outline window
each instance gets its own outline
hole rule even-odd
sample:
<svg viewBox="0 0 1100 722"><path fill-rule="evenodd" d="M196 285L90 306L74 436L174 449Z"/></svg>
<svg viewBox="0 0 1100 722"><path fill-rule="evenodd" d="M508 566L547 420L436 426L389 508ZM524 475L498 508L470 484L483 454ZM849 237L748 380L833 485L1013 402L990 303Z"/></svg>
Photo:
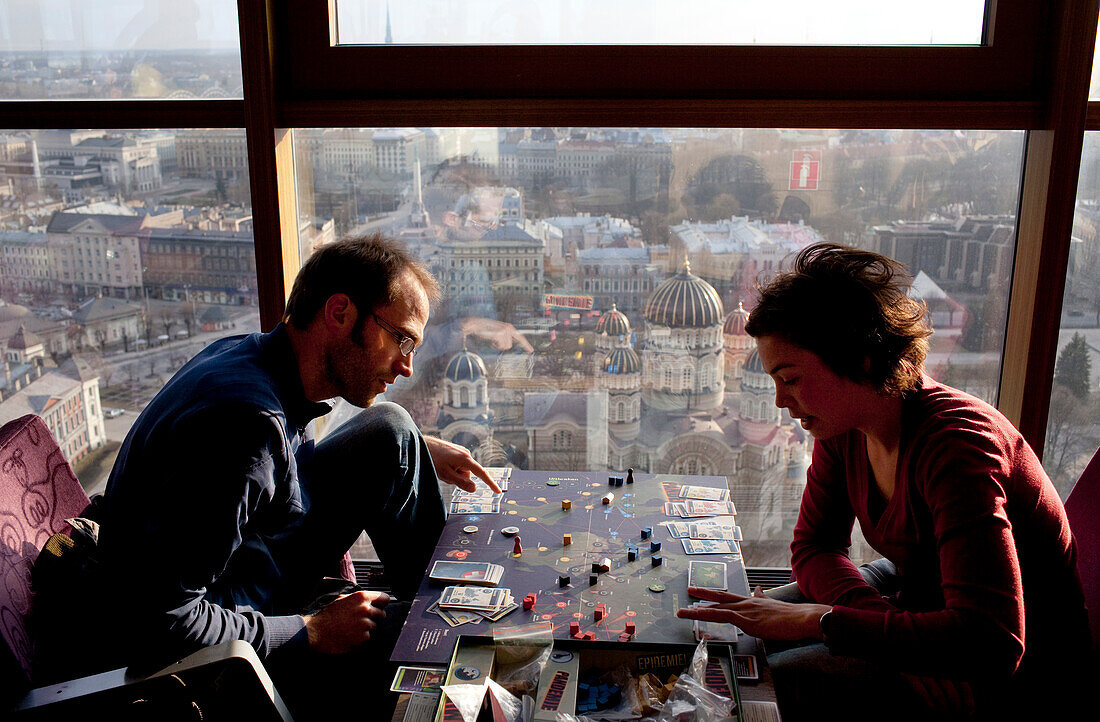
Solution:
<svg viewBox="0 0 1100 722"><path fill-rule="evenodd" d="M1051 380L1064 342L1045 344L1044 333L1058 333L1060 299L1040 291L1080 273L1069 231L1074 212L1072 166L1082 162L1082 127L1100 131L1100 103L1084 112L1089 80L1080 55L1094 50L1096 18L1068 0L924 4L927 17L971 19L965 39L922 28L913 46L739 45L500 45L427 45L432 39L410 40L405 19L391 16L392 47L377 37L351 38L360 9L373 32L384 3L305 0L299 3L243 3L226 32L200 2L199 18L178 24L202 51L241 46L242 80L254 89L246 100L220 69L190 85L151 60L163 89L134 104L111 100L137 97L125 84L157 89L156 74L78 79L57 49L79 48L81 36L125 51L150 17L137 2L96 3L75 22L76 10L94 3L25 3L38 29L23 30L13 9L0 10L0 98L0 125L58 131L68 126L116 121L119 136L149 125L176 131L176 153L155 133L140 143L156 150L162 177L140 175L122 196L170 194L172 184L202 207L242 204L249 217L229 220L257 230L241 289L202 287L191 243L160 237L171 259L161 269L137 268L142 305L149 285L169 288L168 301L200 311L209 298L256 299L266 329L277 321L296 263L318 244L354 228L391 228L411 210L416 162L479 187L488 182L524 190L524 205L501 218L537 222L611 208L637 230L651 259L627 272L641 283L609 293L634 319L680 260L671 226L750 216L751 197L731 191L719 163L706 172L716 146L758 159L776 195L775 215L826 236L890 251L920 269L953 303L939 308L933 372L997 403L1038 449L1047 438ZM567 326L529 297L567 287L578 292L603 286L597 272L567 275L562 255L509 255L533 259L534 278L484 277L476 262L448 293L519 327L540 329L529 373L582 389L589 383L596 316L579 315ZM634 181L609 179L611 168L583 143L612 129L643 142L674 133L675 161L649 176L645 151L638 154ZM767 521L746 514L743 524L773 535L746 546L749 564L782 562L793 516L789 510ZM29 83L39 65L8 64L26 41L52 57L63 84ZM967 242L934 240L940 222L965 216L983 227ZM0 142L0 184L34 175L4 153L24 154L17 140ZM423 171L424 203L436 228L436 210L454 210L431 174ZM639 358L647 384L659 384L667 367L679 375L678 359ZM494 419L522 418L514 404L490 376ZM711 473L737 474L769 457L740 452ZM724 366L700 386L731 385L744 360L726 356ZM374 144L375 130L412 131L412 146ZM663 400L646 391L632 413L643 419ZM83 193L83 177L73 176L60 201L68 205ZM851 38L809 38L803 27L790 42L851 43ZM88 285L67 270L75 255L60 259L62 283ZM329 5L337 6L338 33L348 45L331 43ZM528 141L526 168L508 134L515 130ZM656 340L635 324L630 340L638 350ZM798 456L789 449L770 458L790 460L788 474L797 479ZM783 255L762 254L755 260L764 271L776 268ZM0 288L0 296L23 302L35 292ZM39 153L40 170L58 175L58 161ZM617 451L642 466L652 451ZM1081 306L1067 282L1066 317ZM470 67L508 67L509 74L469 73ZM569 153L537 156L539 140ZM431 246L432 239L403 234L410 247ZM93 68L111 49L96 45L89 56ZM775 559L750 555L769 546L783 547ZM723 30L722 43L737 41L729 24L712 23ZM57 259L29 254L42 267L56 268ZM185 104L154 100L158 97L197 96ZM4 256L4 277L23 271ZM489 369L502 360L480 346ZM409 3L397 7L446 8L442 3ZM205 168L204 175L186 176L180 166ZM956 161L949 172L936 159L945 154ZM691 258L694 272L709 283L698 258ZM134 384L144 384L148 370L134 369ZM559 5L539 3L538 11L553 15ZM823 198L847 213L823 211ZM616 31L634 23L598 23ZM769 3L790 19L789 5ZM456 130L463 145L445 146ZM792 150L821 150L796 159ZM638 13L654 17L655 1ZM735 299L720 294L726 312ZM104 248L98 237L84 248ZM365 129L348 133L336 123Z"/></svg>
<svg viewBox="0 0 1100 722"><path fill-rule="evenodd" d="M213 304L186 295L189 287L215 286L227 292L219 310L241 332L260 330L254 276L227 274L217 277L197 271L182 273L175 268L172 239L202 237L206 230L245 213L250 195L247 184L226 183L226 192L240 198L240 203L219 202L211 192L216 184L206 169L163 163L168 156L140 150L152 138L163 148L172 147L181 134L197 135L201 131L181 129L113 129L37 130L11 129L0 131L0 146L8 207L15 209L0 232L0 258L30 248L44 255L45 274L31 266L0 264L0 331L3 345L22 323L42 341L45 385L79 384L58 371L55 361L76 358L97 377L98 394L105 405L139 412L182 363L225 330L201 331L201 317ZM89 490L105 482L113 458L136 413L113 419L105 434L86 432L102 420L102 407L93 403L78 409L80 418L67 421L71 433L84 428L85 442L75 439L67 447L77 475ZM138 194L124 180L103 173L109 162L85 158L82 162L90 177L87 183L74 186L65 171L86 154L91 140L99 148L138 146L134 152L154 164L156 184ZM131 253L140 260L140 268L122 275L118 257ZM111 237L87 236L81 225L89 223L108 228ZM245 230L234 235L251 250L252 234ZM21 396L35 396L37 379L21 389ZM0 420L8 420L4 403L0 401ZM4 402L24 403L4 394ZM70 403L83 405L83 394ZM23 319L12 326L9 315ZM94 468L101 478L87 478Z"/></svg>

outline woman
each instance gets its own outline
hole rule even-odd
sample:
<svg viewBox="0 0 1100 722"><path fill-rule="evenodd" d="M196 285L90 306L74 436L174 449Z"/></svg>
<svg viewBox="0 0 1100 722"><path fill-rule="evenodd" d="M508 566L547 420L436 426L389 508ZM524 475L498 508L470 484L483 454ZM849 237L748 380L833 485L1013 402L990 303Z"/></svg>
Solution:
<svg viewBox="0 0 1100 722"><path fill-rule="evenodd" d="M791 271L782 273L764 287L745 328L757 341L761 362L776 383L776 406L786 409L816 440L792 545L792 564L800 596L790 589L771 599L692 589L693 595L718 604L702 609L680 609L679 617L732 622L754 637L802 643L769 656L787 722L809 715L892 718L1004 713L1040 696L1045 706L1060 699L1088 645L1087 621L1076 565L1076 550L1061 501L1033 451L1010 423L992 406L931 379L922 371L930 334L923 305L908 298L910 279L899 263L880 255L831 244L817 244L798 253ZM870 545L886 558L858 569L847 556L855 519Z"/></svg>

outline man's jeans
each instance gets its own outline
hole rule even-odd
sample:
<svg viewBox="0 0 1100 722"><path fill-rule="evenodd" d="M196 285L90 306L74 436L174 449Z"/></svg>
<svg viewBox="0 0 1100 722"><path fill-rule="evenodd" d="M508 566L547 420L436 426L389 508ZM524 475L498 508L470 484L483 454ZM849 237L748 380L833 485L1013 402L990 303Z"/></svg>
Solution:
<svg viewBox="0 0 1100 722"><path fill-rule="evenodd" d="M365 645L353 653L337 656L323 655L306 649L272 655L267 665L277 686L296 719L333 719L355 714L365 719L388 718L394 697L387 692L394 670L388 659L444 524L445 512L434 467L421 433L403 408L391 403L378 403L345 422L308 453L300 455L299 478L309 505L305 523L280 543L290 559L297 599L287 599L300 613L314 612L337 595L357 588L323 576L333 573L343 555L365 529L384 565L386 576L399 600L386 606L387 616Z"/></svg>

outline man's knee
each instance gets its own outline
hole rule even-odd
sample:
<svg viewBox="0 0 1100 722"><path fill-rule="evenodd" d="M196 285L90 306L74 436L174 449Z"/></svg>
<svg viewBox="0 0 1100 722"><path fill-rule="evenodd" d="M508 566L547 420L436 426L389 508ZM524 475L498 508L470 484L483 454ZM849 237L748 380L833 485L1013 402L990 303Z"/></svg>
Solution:
<svg viewBox="0 0 1100 722"><path fill-rule="evenodd" d="M392 402L379 402L360 412L329 434L318 446L317 452L322 455L335 447L361 455L367 451L389 452L391 456L395 453L403 461L409 452L418 442L420 431L406 409Z"/></svg>

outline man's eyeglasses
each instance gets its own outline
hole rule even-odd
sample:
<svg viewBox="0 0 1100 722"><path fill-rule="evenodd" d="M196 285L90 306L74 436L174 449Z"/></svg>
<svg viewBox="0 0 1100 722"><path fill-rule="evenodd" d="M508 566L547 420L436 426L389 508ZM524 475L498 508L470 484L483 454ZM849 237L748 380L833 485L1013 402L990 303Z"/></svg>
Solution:
<svg viewBox="0 0 1100 722"><path fill-rule="evenodd" d="M409 356L415 355L417 348L417 343L415 339L405 334L396 328L386 322L376 314L372 313L372 315L378 325L392 337L397 342L399 350L403 356Z"/></svg>

